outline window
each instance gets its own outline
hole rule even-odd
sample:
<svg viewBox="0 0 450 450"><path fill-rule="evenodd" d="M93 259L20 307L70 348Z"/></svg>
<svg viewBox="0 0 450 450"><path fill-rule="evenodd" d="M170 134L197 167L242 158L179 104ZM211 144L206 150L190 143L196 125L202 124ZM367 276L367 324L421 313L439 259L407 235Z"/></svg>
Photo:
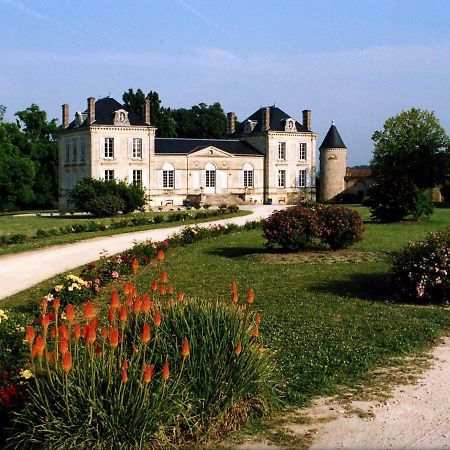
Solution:
<svg viewBox="0 0 450 450"><path fill-rule="evenodd" d="M105 138L104 147L104 158L114 158L114 138Z"/></svg>
<svg viewBox="0 0 450 450"><path fill-rule="evenodd" d="M73 139L72 143L73 153L72 152L73 161L77 161L78 157L77 139Z"/></svg>
<svg viewBox="0 0 450 450"><path fill-rule="evenodd" d="M142 187L142 170L133 170L133 181L132 179L133 185L137 185Z"/></svg>
<svg viewBox="0 0 450 450"><path fill-rule="evenodd" d="M206 170L206 188L214 188L216 185L216 171L214 170Z"/></svg>
<svg viewBox="0 0 450 450"><path fill-rule="evenodd" d="M67 139L65 142L65 161L69 161L70 157L70 141Z"/></svg>
<svg viewBox="0 0 450 450"><path fill-rule="evenodd" d="M243 169L243 178L244 188L253 188L254 186L254 176L253 167L250 163L245 163Z"/></svg>
<svg viewBox="0 0 450 450"><path fill-rule="evenodd" d="M174 167L172 164L166 163L163 166L163 188L172 189L176 188L175 187L175 172Z"/></svg>
<svg viewBox="0 0 450 450"><path fill-rule="evenodd" d="M115 180L114 179L114 170L105 170L105 175L104 177L105 181Z"/></svg>
<svg viewBox="0 0 450 450"><path fill-rule="evenodd" d="M140 138L133 138L132 157L133 158L142 158L142 139Z"/></svg>
<svg viewBox="0 0 450 450"><path fill-rule="evenodd" d="M307 158L307 147L306 143L300 143L299 146L299 160L306 160Z"/></svg>
<svg viewBox="0 0 450 450"><path fill-rule="evenodd" d="M279 170L278 173L278 187L283 188L287 187L286 186L286 171L284 170Z"/></svg>
<svg viewBox="0 0 450 450"><path fill-rule="evenodd" d="M286 142L279 142L278 145L278 159L283 160L287 159L286 158Z"/></svg>
<svg viewBox="0 0 450 450"><path fill-rule="evenodd" d="M298 186L301 187L306 187L306 169L303 169L299 171Z"/></svg>
<svg viewBox="0 0 450 450"><path fill-rule="evenodd" d="M86 158L86 140L85 138L81 138L80 141L80 161L84 162Z"/></svg>

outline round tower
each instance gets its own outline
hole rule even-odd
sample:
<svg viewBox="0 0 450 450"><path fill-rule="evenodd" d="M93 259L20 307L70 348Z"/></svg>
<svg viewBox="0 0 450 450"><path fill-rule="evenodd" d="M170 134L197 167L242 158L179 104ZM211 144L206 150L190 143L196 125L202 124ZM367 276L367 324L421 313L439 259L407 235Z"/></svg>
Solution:
<svg viewBox="0 0 450 450"><path fill-rule="evenodd" d="M341 138L333 121L331 126L322 143L319 148L320 154L320 201L325 201L330 200L345 190L345 180L347 161L347 149Z"/></svg>

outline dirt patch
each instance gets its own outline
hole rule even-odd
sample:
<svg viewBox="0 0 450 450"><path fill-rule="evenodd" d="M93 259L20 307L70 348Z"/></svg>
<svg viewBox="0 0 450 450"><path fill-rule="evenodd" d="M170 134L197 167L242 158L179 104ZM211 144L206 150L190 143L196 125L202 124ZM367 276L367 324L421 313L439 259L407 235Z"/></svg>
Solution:
<svg viewBox="0 0 450 450"><path fill-rule="evenodd" d="M305 264L316 264L355 263L364 262L381 261L386 259L386 255L378 252L371 252L346 249L334 251L326 250L304 251L288 253L281 253L269 252L250 255L247 257L254 261L271 264L294 264L298 263Z"/></svg>

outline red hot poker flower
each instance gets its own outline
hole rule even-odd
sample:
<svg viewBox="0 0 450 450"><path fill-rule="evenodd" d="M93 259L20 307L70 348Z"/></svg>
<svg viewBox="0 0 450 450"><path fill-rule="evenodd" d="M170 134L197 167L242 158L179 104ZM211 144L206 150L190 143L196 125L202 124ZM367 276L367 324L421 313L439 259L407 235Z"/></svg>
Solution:
<svg viewBox="0 0 450 450"><path fill-rule="evenodd" d="M115 320L115 315L116 309L112 307L110 307L108 313L108 321L110 324L114 322Z"/></svg>
<svg viewBox="0 0 450 450"><path fill-rule="evenodd" d="M152 305L151 304L150 298L148 294L146 293L144 293L142 297L142 310L146 315L150 310Z"/></svg>
<svg viewBox="0 0 450 450"><path fill-rule="evenodd" d="M27 326L26 329L26 339L29 344L32 345L35 337L35 330L33 326Z"/></svg>
<svg viewBox="0 0 450 450"><path fill-rule="evenodd" d="M161 263L163 261L164 261L165 256L164 251L164 250L160 249L162 250L159 250L156 256L157 261Z"/></svg>
<svg viewBox="0 0 450 450"><path fill-rule="evenodd" d="M252 288L250 288L247 294L247 300L249 304L252 304L254 301L254 292Z"/></svg>
<svg viewBox="0 0 450 450"><path fill-rule="evenodd" d="M169 284L167 288L167 291L168 295L173 295L173 290L174 292L173 285L171 284Z"/></svg>
<svg viewBox="0 0 450 450"><path fill-rule="evenodd" d="M128 381L128 377L127 370L126 368L122 368L122 382L125 383Z"/></svg>
<svg viewBox="0 0 450 450"><path fill-rule="evenodd" d="M149 383L151 380L153 376L154 372L154 366L153 364L151 365L146 365L144 371L144 381L145 383Z"/></svg>
<svg viewBox="0 0 450 450"><path fill-rule="evenodd" d="M131 264L132 270L134 275L136 275L136 273L139 267L139 263L137 259L136 258L134 259L133 260Z"/></svg>
<svg viewBox="0 0 450 450"><path fill-rule="evenodd" d="M145 345L146 344L150 341L151 337L151 333L150 326L148 323L144 323L142 333L142 341Z"/></svg>
<svg viewBox="0 0 450 450"><path fill-rule="evenodd" d="M140 313L142 307L141 300L138 298L136 298L133 304L133 311L136 316Z"/></svg>
<svg viewBox="0 0 450 450"><path fill-rule="evenodd" d="M182 358L187 358L190 354L189 343L188 339L185 338L182 344L181 351L181 355L184 357Z"/></svg>
<svg viewBox="0 0 450 450"><path fill-rule="evenodd" d="M96 338L96 327L92 324L88 325L88 326L86 338L88 342L88 343L92 344L95 342Z"/></svg>
<svg viewBox="0 0 450 450"><path fill-rule="evenodd" d="M75 317L75 310L73 305L71 304L67 304L65 311L67 320L70 324L71 323L74 321Z"/></svg>
<svg viewBox="0 0 450 450"><path fill-rule="evenodd" d="M34 347L36 354L37 357L40 358L42 357L45 346L45 341L43 337L39 335L38 337L37 335L35 342Z"/></svg>
<svg viewBox="0 0 450 450"><path fill-rule="evenodd" d="M95 310L94 305L91 301L89 301L85 303L84 308L84 318L89 320L93 318L95 314Z"/></svg>
<svg viewBox="0 0 450 450"><path fill-rule="evenodd" d="M154 325L157 327L159 327L161 323L161 315L160 311L158 311L154 314L153 319Z"/></svg>
<svg viewBox="0 0 450 450"><path fill-rule="evenodd" d="M170 376L169 365L167 360L166 360L163 366L162 372L162 376L165 381L167 381L168 380Z"/></svg>
<svg viewBox="0 0 450 450"><path fill-rule="evenodd" d="M81 335L81 327L80 323L75 323L73 327L74 338L77 342L78 341Z"/></svg>
<svg viewBox="0 0 450 450"><path fill-rule="evenodd" d="M184 293L180 291L177 296L178 301L180 301L180 302L184 300Z"/></svg>
<svg viewBox="0 0 450 450"><path fill-rule="evenodd" d="M68 352L69 348L69 343L68 339L65 339L63 338L60 343L60 352L63 356L64 355Z"/></svg>
<svg viewBox="0 0 450 450"><path fill-rule="evenodd" d="M120 309L119 314L119 319L121 322L125 322L127 319L127 311L126 306L122 306Z"/></svg>
<svg viewBox="0 0 450 450"><path fill-rule="evenodd" d="M117 327L111 327L109 331L109 335L110 345L112 348L116 348L118 346L119 338L119 332Z"/></svg>
<svg viewBox="0 0 450 450"><path fill-rule="evenodd" d="M166 271L163 271L161 274L161 279L162 283L167 283L168 281L168 275Z"/></svg>
<svg viewBox="0 0 450 450"><path fill-rule="evenodd" d="M231 292L237 292L237 284L235 280L233 280L230 286L231 290Z"/></svg>
<svg viewBox="0 0 450 450"><path fill-rule="evenodd" d="M55 311L55 312L59 310L60 306L60 299L56 297L53 300L53 307Z"/></svg>
<svg viewBox="0 0 450 450"><path fill-rule="evenodd" d="M120 303L118 294L116 289L115 288L112 294L111 303L111 305L110 303L111 308L120 308Z"/></svg>
<svg viewBox="0 0 450 450"><path fill-rule="evenodd" d="M64 371L66 374L71 370L72 366L72 357L70 352L66 352L64 355L62 362L62 367Z"/></svg>
<svg viewBox="0 0 450 450"><path fill-rule="evenodd" d="M157 280L153 280L151 284L151 286L150 286L152 291L156 291L158 288L158 282Z"/></svg>
<svg viewBox="0 0 450 450"><path fill-rule="evenodd" d="M232 299L234 303L237 303L239 300L239 296L237 291L233 291L233 297Z"/></svg>
<svg viewBox="0 0 450 450"><path fill-rule="evenodd" d="M255 322L258 326L261 322L260 314L258 313L256 313L255 318Z"/></svg>
<svg viewBox="0 0 450 450"><path fill-rule="evenodd" d="M234 351L235 355L238 356L239 356L242 350L242 346L241 342L238 342L238 343L235 348Z"/></svg>
<svg viewBox="0 0 450 450"><path fill-rule="evenodd" d="M65 324L61 324L59 331L62 339L69 339L70 335L70 333L69 329Z"/></svg>

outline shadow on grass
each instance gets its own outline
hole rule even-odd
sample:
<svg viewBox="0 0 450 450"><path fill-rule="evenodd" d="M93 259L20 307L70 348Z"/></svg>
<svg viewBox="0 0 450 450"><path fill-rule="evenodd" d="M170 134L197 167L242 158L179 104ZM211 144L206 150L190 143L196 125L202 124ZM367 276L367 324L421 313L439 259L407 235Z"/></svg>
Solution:
<svg viewBox="0 0 450 450"><path fill-rule="evenodd" d="M262 247L226 247L222 248L215 248L208 251L207 253L211 255L229 258L231 259L236 258L244 257L249 255L264 254L270 253L271 254L275 254L284 253L277 249L269 249Z"/></svg>
<svg viewBox="0 0 450 450"><path fill-rule="evenodd" d="M337 279L325 281L318 285L312 285L309 289L316 292L332 294L344 297L349 297L362 299L370 301L384 302L393 300L393 291L386 274L349 274L343 279Z"/></svg>

